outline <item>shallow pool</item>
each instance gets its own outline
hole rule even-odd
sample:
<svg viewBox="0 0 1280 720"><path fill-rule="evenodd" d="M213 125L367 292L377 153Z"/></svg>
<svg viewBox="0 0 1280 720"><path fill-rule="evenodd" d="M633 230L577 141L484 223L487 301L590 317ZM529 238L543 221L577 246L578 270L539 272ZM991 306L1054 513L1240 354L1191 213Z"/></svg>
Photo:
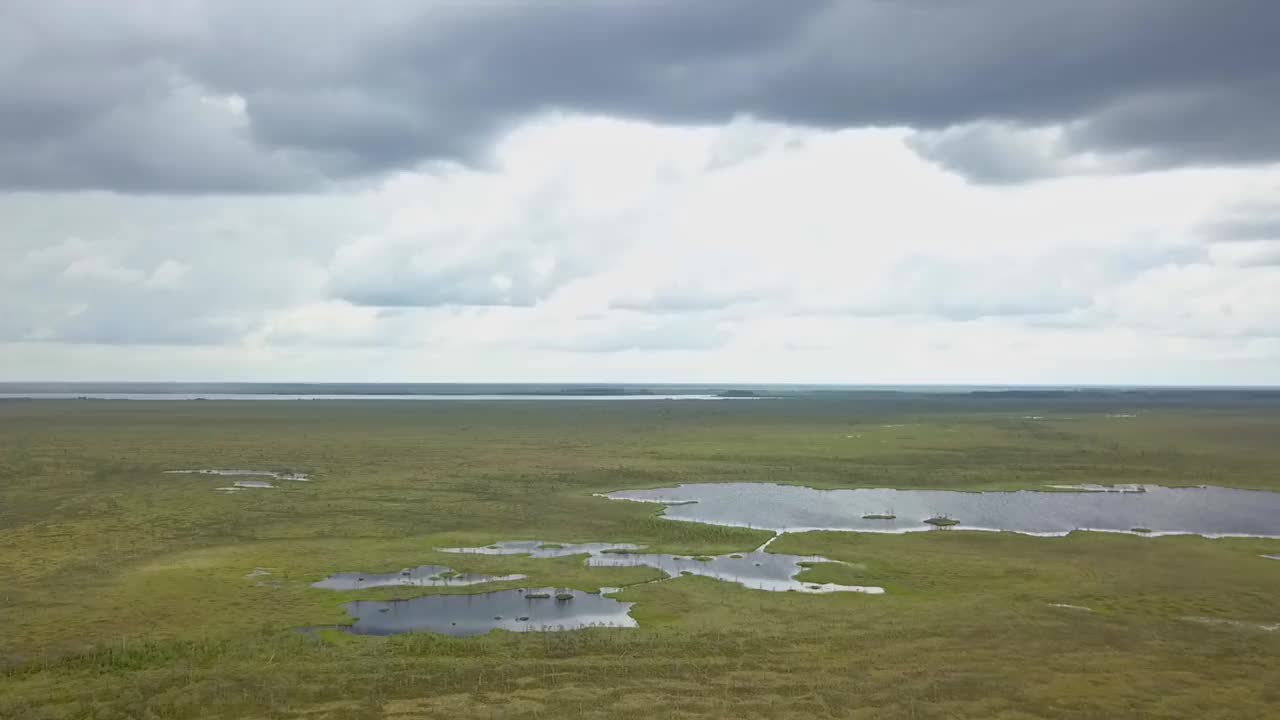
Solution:
<svg viewBox="0 0 1280 720"><path fill-rule="evenodd" d="M186 469L182 470L167 470L164 474L188 474L222 476L270 477L275 479L302 482L306 482L311 479L306 473L287 471L275 471L240 469Z"/></svg>
<svg viewBox="0 0 1280 720"><path fill-rule="evenodd" d="M363 635L386 635L416 632L434 632L457 636L478 635L497 629L519 632L542 632L572 630L591 627L636 628L638 623L629 615L632 605L600 594L553 588L536 588L461 595L435 595L405 600L381 601L355 601L343 607L355 620L348 632Z"/></svg>
<svg viewBox="0 0 1280 720"><path fill-rule="evenodd" d="M649 567L658 570L669 578L689 575L707 577L760 590L780 592L790 591L813 594L840 592L855 592L871 594L883 594L881 587L805 582L796 578L810 565L834 562L822 557L766 553L767 543L754 551L714 556L684 556L640 552L640 545L596 543L555 545L550 550L546 544L536 541L510 541L479 548L446 548L442 552L505 555L527 554L536 557L555 557L584 554L589 567Z"/></svg>
<svg viewBox="0 0 1280 720"><path fill-rule="evenodd" d="M457 587L504 581L524 580L526 576L517 574L496 576L468 573L455 573L449 567L433 565L425 565L414 568L408 568L388 573L359 573L355 572L337 573L313 584L312 587L335 590L351 590L381 587Z"/></svg>

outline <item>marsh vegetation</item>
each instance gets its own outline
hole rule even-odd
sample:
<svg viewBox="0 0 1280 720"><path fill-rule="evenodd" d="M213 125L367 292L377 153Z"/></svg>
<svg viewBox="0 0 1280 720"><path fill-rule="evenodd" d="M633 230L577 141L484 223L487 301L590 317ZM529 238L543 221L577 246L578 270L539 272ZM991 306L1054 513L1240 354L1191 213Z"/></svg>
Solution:
<svg viewBox="0 0 1280 720"><path fill-rule="evenodd" d="M593 497L597 493L712 482L791 483L816 488L1011 490L1080 483L1280 489L1280 414L1258 402L1122 401L1140 416L1117 422L1100 400L877 398L720 403L256 403L0 402L0 618L11 631L0 636L0 717L22 720L232 717L339 719L449 717L651 717L656 703L674 715L916 718L1266 718L1280 702L1280 633L1260 629L1279 623L1280 571L1280 541L1260 538L1149 537L1075 532L1059 537L964 531L905 533L789 532L768 545L767 553L831 559L802 569L798 582L883 586L885 595L763 592L697 575L671 578L646 565L588 566L583 555L451 554L435 548L485 547L514 538L643 545L644 552L755 565L747 556L772 536L767 530L662 519L663 506ZM557 603L554 593L624 588L607 596L628 604L637 626L544 633L495 631L460 638L433 632L375 637L351 636L346 603L365 602L392 618L391 602L541 588L549 597L531 603L575 608L585 597ZM377 587L337 593L311 585L339 572L398 573L427 564L491 577L527 576L476 587ZM164 474L169 468L306 468L314 478L241 495L210 493L211 483ZM483 616L520 624L532 611L495 608ZM883 500L853 517L888 508Z"/></svg>

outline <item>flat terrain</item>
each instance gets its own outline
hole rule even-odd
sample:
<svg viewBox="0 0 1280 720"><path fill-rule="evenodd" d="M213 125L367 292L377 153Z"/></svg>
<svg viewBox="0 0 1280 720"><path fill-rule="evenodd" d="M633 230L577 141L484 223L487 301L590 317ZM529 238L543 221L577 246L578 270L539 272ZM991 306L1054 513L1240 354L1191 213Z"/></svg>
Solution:
<svg viewBox="0 0 1280 720"><path fill-rule="evenodd" d="M629 588L617 597L634 605L640 629L450 637L423 634L376 639L300 628L347 623L343 602L441 592L437 589L380 589L337 594L309 584L337 571L386 572L429 563L489 574L525 573L529 580L492 586L600 587L632 584L659 576L646 568L584 568L580 558L448 556L433 548L516 540L633 542L688 555L749 551L769 536L761 532L661 520L658 507L592 497L597 492L699 481L768 481L824 487L1007 489L1071 483L1206 484L1280 491L1280 402L1241 395L1095 398L1044 396L901 397L870 394L765 401L519 402L196 402L0 401L0 719L70 718L768 717L937 718L1280 718L1280 630L1280 578L1280 540L1155 538L1083 533L1059 539L943 530L902 536L831 533L788 534L770 551L822 555L850 563L809 570L810 580L886 587L886 595L766 593L692 576ZM231 478L163 474L163 470L212 467L306 470L315 481L228 494L213 491Z"/></svg>

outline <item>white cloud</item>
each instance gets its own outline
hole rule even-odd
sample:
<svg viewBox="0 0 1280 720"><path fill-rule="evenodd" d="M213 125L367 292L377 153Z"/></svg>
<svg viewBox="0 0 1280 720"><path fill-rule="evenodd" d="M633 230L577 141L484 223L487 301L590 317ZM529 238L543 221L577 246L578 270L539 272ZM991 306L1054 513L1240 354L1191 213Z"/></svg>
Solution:
<svg viewBox="0 0 1280 720"><path fill-rule="evenodd" d="M178 289L190 270L189 266L173 260L166 259L158 264L146 278L144 285L149 288Z"/></svg>
<svg viewBox="0 0 1280 720"><path fill-rule="evenodd" d="M1254 266L1269 266L1280 267L1280 240L1275 241L1246 241L1227 243L1216 243L1210 247L1209 254L1215 264L1247 267Z"/></svg>
<svg viewBox="0 0 1280 720"><path fill-rule="evenodd" d="M1207 338L1229 338L1252 337L1280 338L1280 267L1227 267L1206 263L1156 268L1125 284L1100 292L1093 310L1110 324L1165 335Z"/></svg>
<svg viewBox="0 0 1280 720"><path fill-rule="evenodd" d="M126 285L140 281L143 276L138 270L126 267L107 258L90 256L73 259L59 274L59 279L71 283L90 283L108 285Z"/></svg>
<svg viewBox="0 0 1280 720"><path fill-rule="evenodd" d="M480 380L728 380L854 382L1280 382L1280 264L1271 238L1223 241L1214 225L1280 179L1278 168L1187 170L1059 179L1017 186L973 185L917 156L907 129L816 132L739 120L729 126L682 128L552 114L513 131L497 148L487 171L433 165L370 184L299 196L172 198L57 193L0 195L0 210L11 226L0 235L1 378ZM142 359L142 347L162 348L171 364Z"/></svg>

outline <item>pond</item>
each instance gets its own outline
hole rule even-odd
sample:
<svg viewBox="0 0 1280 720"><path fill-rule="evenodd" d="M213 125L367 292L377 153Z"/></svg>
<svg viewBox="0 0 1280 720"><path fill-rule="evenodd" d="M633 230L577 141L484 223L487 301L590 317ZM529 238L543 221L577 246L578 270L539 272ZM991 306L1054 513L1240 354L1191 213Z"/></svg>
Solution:
<svg viewBox="0 0 1280 720"><path fill-rule="evenodd" d="M287 471L274 471L239 469L184 469L163 471L167 474L188 474L222 476L268 477L278 480L284 480L302 482L306 482L311 479L306 473Z"/></svg>
<svg viewBox="0 0 1280 720"><path fill-rule="evenodd" d="M542 632L572 630L591 627L636 628L638 623L629 615L633 603L625 603L600 594L553 588L536 588L461 595L434 595L404 600L382 601L355 601L343 607L355 621L347 631L361 635L387 635L415 632L433 632L456 636L478 635L497 629L519 632Z"/></svg>
<svg viewBox="0 0 1280 720"><path fill-rule="evenodd" d="M495 582L521 580L527 576L517 574L497 576L467 573L456 573L447 567L435 565L426 565L415 568L407 568L396 572L384 573L337 573L311 585L312 587L335 590L351 590L381 587L460 587Z"/></svg>
<svg viewBox="0 0 1280 720"><path fill-rule="evenodd" d="M810 565L833 562L823 557L779 554L766 552L767 543L751 552L714 556L683 556L639 552L640 546L625 544L592 543L584 544L549 544L536 541L512 541L479 548L444 548L441 552L504 555L529 555L533 557L556 557L585 554L587 565L593 567L649 567L660 571L668 578L693 575L734 583L753 589L780 592L790 591L811 594L850 592L881 594L885 591L879 587L806 582L795 578Z"/></svg>
<svg viewBox="0 0 1280 720"><path fill-rule="evenodd" d="M563 544L538 541L509 541L481 547L469 547L439 548L441 552L460 554L503 555L528 555L535 558L551 558L587 554L593 555L608 552L639 550L641 546L623 543L595 543Z"/></svg>
<svg viewBox="0 0 1280 720"><path fill-rule="evenodd" d="M611 499L665 504L664 515L667 519L783 531L827 530L897 533L934 530L943 525L964 530L1008 531L1034 535L1059 536L1077 530L1121 532L1150 536L1192 534L1208 537L1280 537L1280 493L1209 487L1171 488L1150 485L1124 487L1122 491L1098 492L1102 486L1087 486L1077 491L968 492L927 490L857 489L818 490L806 487L763 483L729 483L721 484L688 484L669 488L619 491L603 495Z"/></svg>

